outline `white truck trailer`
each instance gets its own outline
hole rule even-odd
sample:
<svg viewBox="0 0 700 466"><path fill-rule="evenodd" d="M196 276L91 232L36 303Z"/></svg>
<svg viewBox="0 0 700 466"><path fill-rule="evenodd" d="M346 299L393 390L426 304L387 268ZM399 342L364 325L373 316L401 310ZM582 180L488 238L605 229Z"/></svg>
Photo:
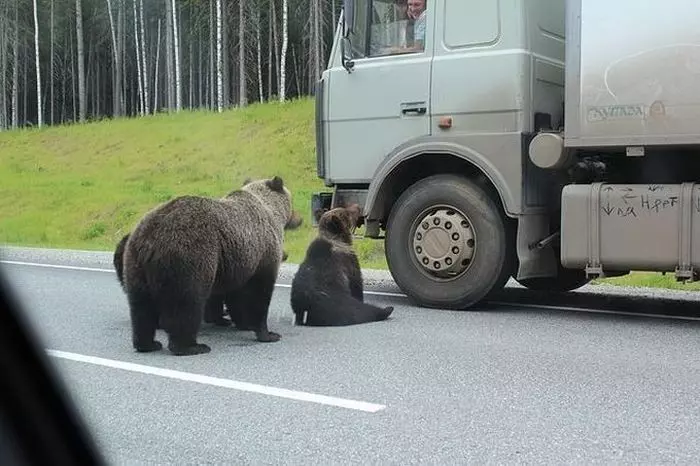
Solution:
<svg viewBox="0 0 700 466"><path fill-rule="evenodd" d="M345 0L328 65L316 87L316 143L318 175L333 192L313 194L312 206L326 208L356 202L363 206L367 238L384 238L387 261L396 283L418 306L465 309L502 288L510 277L532 289L568 291L582 286L593 277L620 276L632 270L674 273L679 280L695 280L700 262L700 118L700 0L432 0Z"/></svg>

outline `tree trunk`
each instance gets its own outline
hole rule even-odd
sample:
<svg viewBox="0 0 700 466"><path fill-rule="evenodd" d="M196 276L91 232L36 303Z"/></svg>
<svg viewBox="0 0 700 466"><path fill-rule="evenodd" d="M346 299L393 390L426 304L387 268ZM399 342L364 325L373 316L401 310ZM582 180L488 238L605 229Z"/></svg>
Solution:
<svg viewBox="0 0 700 466"><path fill-rule="evenodd" d="M67 50L69 50L69 34L64 34L63 49L64 52L62 61L61 72L61 110L59 121L64 123L67 119L68 111L67 112L68 88L68 84L69 78L67 77L70 73L67 68L66 61Z"/></svg>
<svg viewBox="0 0 700 466"><path fill-rule="evenodd" d="M119 0L118 21L118 27L117 31L118 35L118 51L120 58L120 66L119 70L120 76L120 83L119 92L121 115L128 115L128 108L126 104L126 97L127 85L129 83L126 70L125 49L125 37L126 33L124 24L125 20L125 4L126 0Z"/></svg>
<svg viewBox="0 0 700 466"><path fill-rule="evenodd" d="M261 52L262 47L261 40L261 10L259 6L256 11L256 36L257 66L258 84L258 88L259 102L261 103L264 101L263 90L262 61Z"/></svg>
<svg viewBox="0 0 700 466"><path fill-rule="evenodd" d="M172 18L172 29L174 62L175 78L175 103L177 112L181 111L181 88L180 65L179 59L180 53L177 9L175 0L171 0Z"/></svg>
<svg viewBox="0 0 700 466"><path fill-rule="evenodd" d="M217 49L216 66L217 78L216 82L217 88L217 111L220 113L223 109L223 104L222 100L223 94L222 83L223 85L222 62L222 10L221 0L216 0L217 14L216 26L217 30L216 49Z"/></svg>
<svg viewBox="0 0 700 466"><path fill-rule="evenodd" d="M85 114L86 119L91 112L94 116L94 98L92 104L92 110L90 110L90 106L91 102L89 88L93 87L94 83L92 82L93 76L93 69L92 65L94 60L93 43L88 40L88 44L86 56L86 62L84 67L85 71L84 84L85 82L85 105L86 109Z"/></svg>
<svg viewBox="0 0 700 466"><path fill-rule="evenodd" d="M23 62L23 71L22 75L23 83L22 89L23 105L20 122L21 126L26 126L27 121L29 120L28 103L28 82L27 84L28 76L28 61L26 55L28 54L22 54L25 55L25 59Z"/></svg>
<svg viewBox="0 0 700 466"><path fill-rule="evenodd" d="M95 116L100 117L101 115L101 102L102 94L101 96L102 86L100 68L99 58L95 67L96 80L95 78Z"/></svg>
<svg viewBox="0 0 700 466"><path fill-rule="evenodd" d="M277 78L276 82L277 86L277 95L279 99L281 96L281 84L282 80L281 75L281 67L279 39L277 23L277 17L276 6L272 12L272 19L273 39L275 55L276 68ZM274 6L275 0L271 0Z"/></svg>
<svg viewBox="0 0 700 466"><path fill-rule="evenodd" d="M148 62L146 54L146 41L144 21L144 15L143 0L139 0L139 7L140 38L141 46L142 68L142 77L144 97L143 99L144 103L144 114L150 114L149 82L148 77Z"/></svg>
<svg viewBox="0 0 700 466"><path fill-rule="evenodd" d="M137 66L137 78L139 105L139 109L138 110L139 114L143 116L145 111L145 106L143 90L143 79L141 67L141 59L139 37L138 17L136 4L136 0L132 0L132 6L134 30L134 42Z"/></svg>
<svg viewBox="0 0 700 466"><path fill-rule="evenodd" d="M155 68L154 77L154 100L153 113L156 114L159 108L158 93L159 76L158 72L160 56L161 34L161 20L159 17L158 22L157 36L156 51Z"/></svg>
<svg viewBox="0 0 700 466"><path fill-rule="evenodd" d="M55 41L55 0L51 0L50 13L50 89L50 125L55 124L54 106L54 91L55 55L54 45ZM3 87L3 93L5 88Z"/></svg>
<svg viewBox="0 0 700 466"><path fill-rule="evenodd" d="M75 63L76 62L73 44L74 44L73 40L74 38L72 29L69 29L69 35L70 39L67 46L68 46L70 53L70 65L71 87L72 109L73 116L72 117L72 121L75 122L78 117L78 105L76 104L77 98L77 89Z"/></svg>
<svg viewBox="0 0 700 466"><path fill-rule="evenodd" d="M268 81L267 83L268 87L268 91L267 96L270 100L272 93L272 76L273 72L272 51L274 46L273 39L272 31L273 11L273 0L270 0L269 5L268 22L269 20L268 31Z"/></svg>
<svg viewBox="0 0 700 466"><path fill-rule="evenodd" d="M6 4L0 2L0 131L4 130L8 128L7 117L7 102L6 98L7 86L7 44L8 40L7 33L9 20L9 16L5 10L6 8Z"/></svg>
<svg viewBox="0 0 700 466"><path fill-rule="evenodd" d="M239 106L244 108L247 104L247 90L246 71L245 48L245 0L239 0Z"/></svg>
<svg viewBox="0 0 700 466"><path fill-rule="evenodd" d="M192 32L190 26L189 43L189 58L188 62L189 72L189 108L192 109L194 108L194 96L195 92L194 87L194 68L193 64L194 60L194 42L192 39Z"/></svg>
<svg viewBox="0 0 700 466"><path fill-rule="evenodd" d="M120 94L119 90L121 86L120 73L120 64L117 41L116 32L111 4L111 0L106 0L108 9L113 49L113 65L112 69L113 73L113 88L112 92L113 96L113 116L116 117L120 115Z"/></svg>
<svg viewBox="0 0 700 466"><path fill-rule="evenodd" d="M223 106L227 108L231 101L230 96L231 92L230 85L232 81L230 78L230 73L229 40L228 38L229 32L227 1L220 0L221 4L222 40L221 38L222 60L222 96Z"/></svg>
<svg viewBox="0 0 700 466"><path fill-rule="evenodd" d="M13 50L13 77L12 100L12 128L15 129L19 126L19 64L19 29L17 26L19 23L19 1L15 0L15 24Z"/></svg>
<svg viewBox="0 0 700 466"><path fill-rule="evenodd" d="M36 78L37 100L37 124L40 129L43 125L42 98L41 83L40 58L39 41L38 3L37 5L37 0L33 0L34 18L34 34L35 56Z"/></svg>
<svg viewBox="0 0 700 466"><path fill-rule="evenodd" d="M300 93L301 83L301 67L299 64L298 57L296 51L296 47L292 46L292 63L294 72L295 82L295 88L298 95Z"/></svg>
<svg viewBox="0 0 700 466"><path fill-rule="evenodd" d="M311 89L313 89L313 84L319 79L322 65L322 48L323 36L322 21L321 0L314 0L315 10L315 65Z"/></svg>
<svg viewBox="0 0 700 466"><path fill-rule="evenodd" d="M282 34L282 47L280 63L280 102L285 102L286 98L286 58L288 43L288 0L282 0L283 7L282 16L283 31Z"/></svg>
<svg viewBox="0 0 700 466"><path fill-rule="evenodd" d="M166 8L166 29L165 33L166 41L166 64L167 76L166 80L167 88L167 102L168 110L171 111L174 105L173 84L174 79L173 60L173 25L172 0L165 0Z"/></svg>
<svg viewBox="0 0 700 466"><path fill-rule="evenodd" d="M79 121L84 122L86 117L87 109L87 98L85 86L85 71L84 63L85 59L84 54L83 32L82 17L82 0L76 0L76 29L77 49L78 71L78 87L79 109Z"/></svg>
<svg viewBox="0 0 700 466"><path fill-rule="evenodd" d="M219 14L218 3L215 4L214 0L210 0L209 31L209 75L208 79L209 85L209 108L214 109L217 105L217 96L216 98L218 56L216 51L217 47L218 27L215 29L216 24L218 24L217 19Z"/></svg>
<svg viewBox="0 0 700 466"><path fill-rule="evenodd" d="M326 12L323 0L319 0L318 4L319 12L319 49L320 65L317 77L317 81L319 79L326 66L326 60L325 62L326 53L325 30L325 24ZM332 4L336 0L331 0ZM332 27L331 30L335 30Z"/></svg>
<svg viewBox="0 0 700 466"><path fill-rule="evenodd" d="M203 50L201 36L198 36L198 61L197 72L198 96L197 107L201 107L203 104L203 96L204 98L203 89L203 83L202 74L205 69L203 65L203 61L202 54Z"/></svg>

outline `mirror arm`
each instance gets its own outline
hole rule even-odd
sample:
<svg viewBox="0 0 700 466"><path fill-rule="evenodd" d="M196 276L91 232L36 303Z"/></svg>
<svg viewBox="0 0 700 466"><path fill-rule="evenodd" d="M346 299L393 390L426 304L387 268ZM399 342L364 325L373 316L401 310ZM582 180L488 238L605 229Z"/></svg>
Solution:
<svg viewBox="0 0 700 466"><path fill-rule="evenodd" d="M342 65L348 73L351 73L354 67L354 62L352 59L352 47L350 37L352 31L353 25L354 0L344 0L343 5L343 14L342 18L343 22L343 34L341 38L341 61ZM347 20L350 16L350 21Z"/></svg>

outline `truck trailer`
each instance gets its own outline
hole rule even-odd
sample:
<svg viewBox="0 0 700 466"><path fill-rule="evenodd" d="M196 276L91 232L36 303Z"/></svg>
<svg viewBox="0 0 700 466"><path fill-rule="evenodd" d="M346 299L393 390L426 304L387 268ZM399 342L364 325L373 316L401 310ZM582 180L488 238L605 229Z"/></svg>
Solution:
<svg viewBox="0 0 700 466"><path fill-rule="evenodd" d="M315 101L317 174L332 191L313 194L312 210L359 203L364 211L364 237L384 240L387 264L397 285L418 306L463 310L501 290L511 277L524 286L536 290L571 291L598 277L620 276L633 271L669 272L682 281L695 280L700 262L700 186L696 185L700 170L700 2L694 0L390 0L345 0L326 69L317 83Z"/></svg>

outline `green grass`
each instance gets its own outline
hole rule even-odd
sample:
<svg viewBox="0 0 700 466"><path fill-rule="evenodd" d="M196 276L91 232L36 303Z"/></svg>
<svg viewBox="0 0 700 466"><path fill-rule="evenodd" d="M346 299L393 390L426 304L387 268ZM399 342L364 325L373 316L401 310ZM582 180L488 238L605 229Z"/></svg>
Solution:
<svg viewBox="0 0 700 466"><path fill-rule="evenodd" d="M610 278L599 280L595 280L592 284L605 284L621 286L644 287L659 288L690 291L700 291L700 282L693 282L689 283L677 282L673 273L669 273L664 276L660 273L640 272L631 272L628 276Z"/></svg>
<svg viewBox="0 0 700 466"><path fill-rule="evenodd" d="M219 114L207 111L183 111L178 114L161 114L141 118L108 120L80 125L60 126L0 133L0 243L12 245L103 250L112 250L122 235L132 229L144 213L161 203L182 194L198 194L218 197L241 184L245 178L282 176L294 194L294 205L304 216L305 224L300 230L287 232L285 246L291 262L300 262L315 231L310 225L310 197L313 192L327 190L316 174L314 143L314 99L304 98L285 103L256 104L242 110L232 109ZM700 285L676 283L672 276L636 273L626 277L596 281L614 284L700 290ZM355 245L363 267L386 269L382 240L358 239Z"/></svg>
<svg viewBox="0 0 700 466"><path fill-rule="evenodd" d="M285 103L256 104L242 110L230 109L221 114L205 111L184 111L179 114L160 114L143 118L108 120L81 125L60 126L0 133L0 243L13 245L104 250L111 250L122 235L132 229L144 213L161 203L181 194L198 194L218 197L241 185L245 178L282 176L294 194L294 207L304 214L305 225L300 230L287 233L287 247L290 262L299 262L315 232L310 226L310 197L312 192L326 189L316 175L313 124L313 99L306 98ZM384 267L383 248L380 241L359 240L357 245L364 267Z"/></svg>

